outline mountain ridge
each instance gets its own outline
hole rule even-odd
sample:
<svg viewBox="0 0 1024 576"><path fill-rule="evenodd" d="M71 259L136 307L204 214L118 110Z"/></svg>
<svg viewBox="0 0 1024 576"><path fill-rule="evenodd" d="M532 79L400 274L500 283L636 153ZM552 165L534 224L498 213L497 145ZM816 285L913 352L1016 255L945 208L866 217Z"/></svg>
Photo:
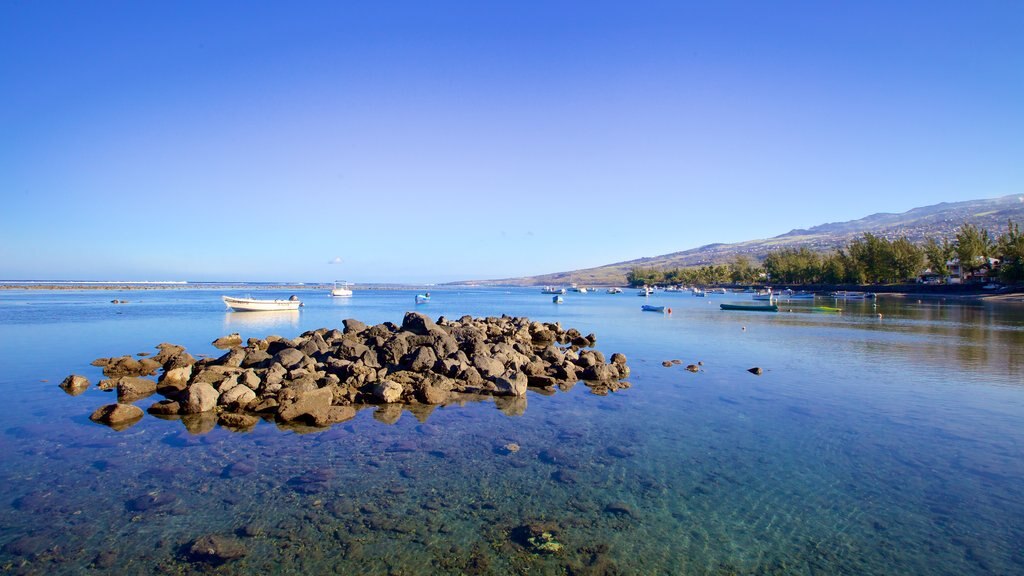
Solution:
<svg viewBox="0 0 1024 576"><path fill-rule="evenodd" d="M826 223L806 228L795 228L777 236L734 243L712 243L689 249L651 257L644 257L590 268L525 277L455 282L450 284L515 285L523 286L576 283L584 285L620 285L626 283L626 275L633 267L668 268L723 264L740 254L759 260L773 250L804 247L823 252L844 246L856 237L869 233L893 239L903 236L918 244L929 237L952 238L957 228L966 222L986 229L995 234L1001 233L1009 219L1024 224L1024 195L1014 194L995 198L940 203L911 209L900 213L879 212L854 220Z"/></svg>

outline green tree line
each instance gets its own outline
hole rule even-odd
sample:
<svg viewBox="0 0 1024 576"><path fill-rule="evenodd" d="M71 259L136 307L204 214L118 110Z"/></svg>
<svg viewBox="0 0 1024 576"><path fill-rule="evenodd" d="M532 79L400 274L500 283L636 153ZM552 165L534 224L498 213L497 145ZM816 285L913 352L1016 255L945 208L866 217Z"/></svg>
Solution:
<svg viewBox="0 0 1024 576"><path fill-rule="evenodd" d="M959 228L952 240L930 238L921 245L915 244L903 236L892 241L867 232L842 248L826 253L816 252L807 248L785 248L770 252L760 264L743 255L736 255L729 264L659 270L655 268L633 268L626 276L632 286L664 284L708 285L729 283L750 284L768 280L778 283L795 284L866 284L899 283L914 280L927 269L941 276L949 275L948 262L955 258L960 262L964 274L973 273L988 265L989 258L999 259L998 278L1007 283L1024 282L1024 239L1017 224L1010 221L1002 234L995 236L985 229L966 223Z"/></svg>

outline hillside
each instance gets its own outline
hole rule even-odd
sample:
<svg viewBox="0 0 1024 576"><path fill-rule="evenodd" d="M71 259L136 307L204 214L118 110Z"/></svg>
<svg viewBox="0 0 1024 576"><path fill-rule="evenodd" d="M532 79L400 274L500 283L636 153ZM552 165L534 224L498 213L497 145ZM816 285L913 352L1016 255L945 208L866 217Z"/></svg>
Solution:
<svg viewBox="0 0 1024 576"><path fill-rule="evenodd" d="M892 239L904 235L914 242L922 242L928 237L953 237L958 226L967 221L997 234L1003 230L1008 220L1024 224L1024 196L1012 195L998 198L939 204L916 208L898 214L878 213L857 220L819 225L808 229L795 229L775 237L730 244L713 244L654 257L643 258L592 268L527 277L490 280L477 280L472 283L491 285L556 285L574 282L584 285L607 285L624 284L627 272L635 267L650 267L662 269L728 263L735 255L744 254L755 259L761 259L771 251L783 248L807 247L817 251L826 251L841 247L866 232Z"/></svg>

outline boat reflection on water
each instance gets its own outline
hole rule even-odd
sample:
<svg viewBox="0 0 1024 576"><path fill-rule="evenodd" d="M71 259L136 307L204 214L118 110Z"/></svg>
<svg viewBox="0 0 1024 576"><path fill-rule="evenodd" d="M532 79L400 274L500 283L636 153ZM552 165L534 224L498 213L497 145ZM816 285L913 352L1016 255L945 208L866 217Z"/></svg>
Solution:
<svg viewBox="0 0 1024 576"><path fill-rule="evenodd" d="M224 328L242 328L252 330L266 330L280 327L287 328L297 328L299 324L300 314L299 310L282 310L278 311L251 311L241 312L229 311L224 314Z"/></svg>

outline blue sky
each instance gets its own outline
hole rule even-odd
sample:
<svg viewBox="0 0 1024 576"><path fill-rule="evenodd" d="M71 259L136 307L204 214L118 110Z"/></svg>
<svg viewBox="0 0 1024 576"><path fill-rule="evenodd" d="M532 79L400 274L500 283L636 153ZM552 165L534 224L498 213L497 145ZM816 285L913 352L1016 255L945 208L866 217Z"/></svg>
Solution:
<svg viewBox="0 0 1024 576"><path fill-rule="evenodd" d="M581 268L724 242L772 236L797 228L930 204L1024 193L1024 4L1017 2L371 2L11 2L0 3L0 185L5 199L0 218L0 279L144 279L423 282L530 275Z"/></svg>

